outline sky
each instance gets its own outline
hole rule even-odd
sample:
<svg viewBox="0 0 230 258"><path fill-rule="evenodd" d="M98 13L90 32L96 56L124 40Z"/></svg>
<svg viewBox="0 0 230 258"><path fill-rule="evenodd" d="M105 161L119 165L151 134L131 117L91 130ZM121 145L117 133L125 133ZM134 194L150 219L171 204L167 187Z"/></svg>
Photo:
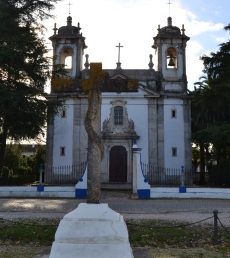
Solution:
<svg viewBox="0 0 230 258"><path fill-rule="evenodd" d="M229 13L230 7L230 0L171 0L171 5L168 4L169 0L68 0L63 0L57 4L55 9L52 13L54 17L45 22L47 29L45 36L46 39L53 34L54 23L56 22L58 28L66 25L66 21L69 11L73 21L73 25L77 26L78 22L80 23L81 31L86 40L87 49L84 54L89 54L89 62L102 62L104 69L114 69L118 60L118 48L115 47L121 42L121 61L123 69L148 69L149 55L153 53L154 59L154 69L157 69L155 51L152 47L153 43L153 37L157 35L157 30L158 26L163 27L167 25L167 17L172 16L173 25L182 28L183 23L186 29L185 34L190 37L190 41L188 41L186 50L187 60L187 68L188 86L190 90L193 90L193 84L198 81L200 76L202 76L203 65L200 59L201 55L207 55L218 50L219 44L229 40L229 34L223 29L230 21Z"/></svg>

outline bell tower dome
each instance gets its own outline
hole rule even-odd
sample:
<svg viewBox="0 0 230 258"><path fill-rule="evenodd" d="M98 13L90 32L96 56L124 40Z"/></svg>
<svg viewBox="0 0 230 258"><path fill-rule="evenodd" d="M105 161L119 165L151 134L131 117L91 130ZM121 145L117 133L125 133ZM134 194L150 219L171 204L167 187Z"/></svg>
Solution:
<svg viewBox="0 0 230 258"><path fill-rule="evenodd" d="M80 77L80 73L82 69L84 49L87 47L85 43L85 39L80 32L81 29L79 23L77 27L72 25L72 17L68 15L67 20L67 25L63 26L58 29L56 27L56 23L54 26L54 34L49 38L52 42L53 50L53 65L55 66L61 65L64 69L65 74L70 78L75 79Z"/></svg>
<svg viewBox="0 0 230 258"><path fill-rule="evenodd" d="M187 42L190 38L185 35L184 25L182 25L182 29L172 25L172 18L168 17L168 25L162 28L158 27L158 33L156 37L154 37L154 43L153 48L155 48L157 52L158 64L158 70L160 73L162 81L162 90L166 91L170 91L183 92L187 90L186 62L186 50L185 52Z"/></svg>

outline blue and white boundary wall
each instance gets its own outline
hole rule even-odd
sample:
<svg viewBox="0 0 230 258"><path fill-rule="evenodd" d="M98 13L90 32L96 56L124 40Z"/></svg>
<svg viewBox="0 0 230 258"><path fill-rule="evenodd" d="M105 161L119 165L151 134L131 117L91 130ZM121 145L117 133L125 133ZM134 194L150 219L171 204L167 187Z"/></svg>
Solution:
<svg viewBox="0 0 230 258"><path fill-rule="evenodd" d="M44 191L42 192L37 191L37 186L2 186L0 189L0 197L3 198L13 198L11 197L18 198L77 198L75 190L76 190L75 186L44 186ZM186 193L181 193L178 191L178 187L152 187L150 190L150 199L159 198L180 198L187 199L191 198L204 199L226 199L230 200L230 188L189 188L188 186Z"/></svg>
<svg viewBox="0 0 230 258"><path fill-rule="evenodd" d="M132 151L133 149L133 193L138 195L138 198L143 199L149 199L150 197L150 190L151 188L143 174L143 172L141 166L141 149L140 147L139 149L137 145L134 145Z"/></svg>
<svg viewBox="0 0 230 258"><path fill-rule="evenodd" d="M88 165L86 165L85 171L83 175L79 180L77 184L75 186L75 197L78 198L86 198L87 196L87 181L88 169Z"/></svg>

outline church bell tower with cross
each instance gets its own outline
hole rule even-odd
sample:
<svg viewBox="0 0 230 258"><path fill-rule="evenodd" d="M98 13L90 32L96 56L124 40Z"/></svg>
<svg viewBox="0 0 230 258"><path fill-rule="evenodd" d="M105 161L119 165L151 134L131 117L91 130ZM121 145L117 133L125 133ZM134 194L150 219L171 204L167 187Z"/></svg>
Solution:
<svg viewBox="0 0 230 258"><path fill-rule="evenodd" d="M167 23L168 22L167 26L162 28L158 27L158 33L156 37L154 37L154 43L153 48L155 48L157 52L158 64L158 70L160 73L162 80L161 86L163 91L186 92L187 90L186 62L186 45L189 38L185 34L184 24L181 30L177 27L172 25L172 18L168 17Z"/></svg>
<svg viewBox="0 0 230 258"><path fill-rule="evenodd" d="M54 30L54 35L49 38L52 42L53 48L53 59L54 71L56 71L56 75L59 75L58 72L62 72L67 76L72 79L78 78L82 69L84 49L87 48L85 43L85 39L80 31L81 29L78 22L78 26L72 26L72 17L68 15L67 20L67 26L62 26L58 30L55 23Z"/></svg>

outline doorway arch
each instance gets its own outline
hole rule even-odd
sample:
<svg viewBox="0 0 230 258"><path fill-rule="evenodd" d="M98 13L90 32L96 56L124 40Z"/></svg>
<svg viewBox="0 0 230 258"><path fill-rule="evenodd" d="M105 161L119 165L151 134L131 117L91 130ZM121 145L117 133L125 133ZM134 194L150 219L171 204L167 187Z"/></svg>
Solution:
<svg viewBox="0 0 230 258"><path fill-rule="evenodd" d="M121 146L113 146L110 151L109 164L109 181L112 183L126 183L127 181L127 152L125 147Z"/></svg>

